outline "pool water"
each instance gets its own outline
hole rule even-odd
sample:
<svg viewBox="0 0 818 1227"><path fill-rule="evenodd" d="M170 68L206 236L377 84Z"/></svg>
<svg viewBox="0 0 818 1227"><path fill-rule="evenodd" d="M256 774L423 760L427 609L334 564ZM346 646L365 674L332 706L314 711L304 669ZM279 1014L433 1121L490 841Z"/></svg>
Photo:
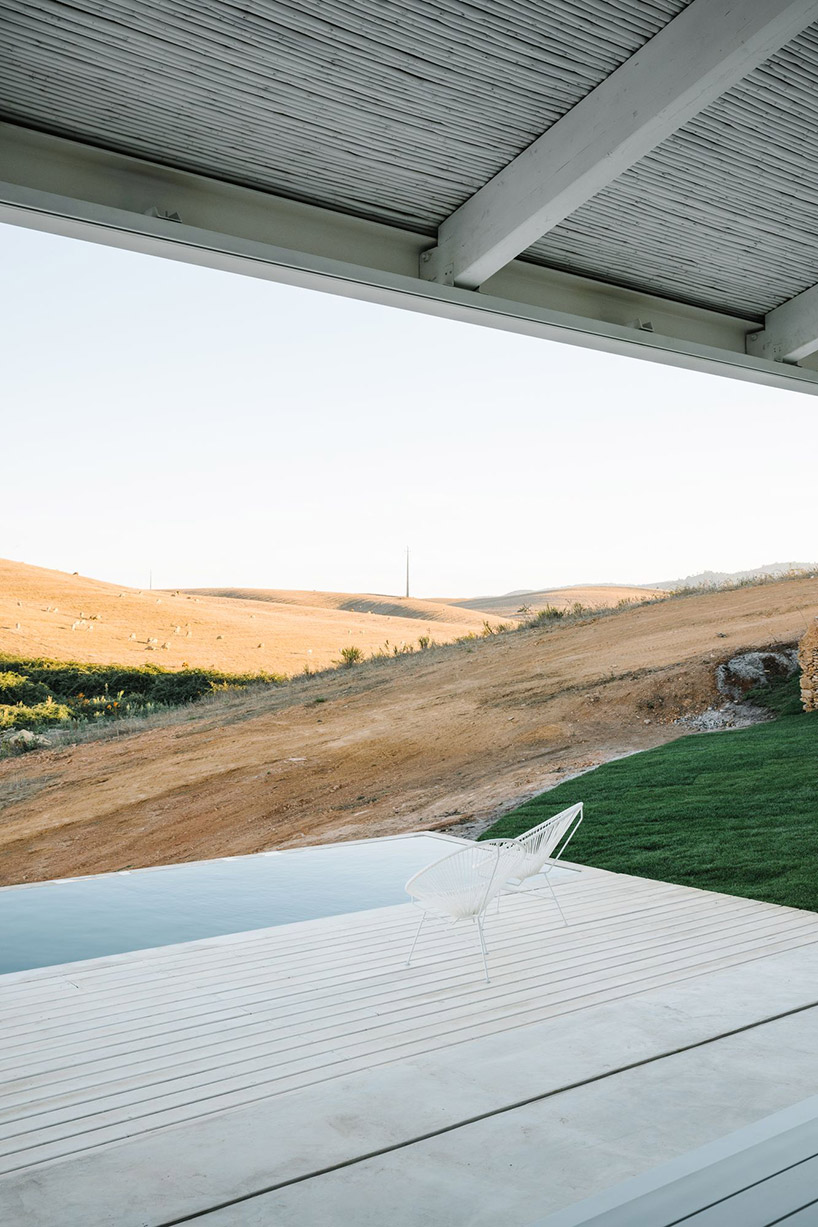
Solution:
<svg viewBox="0 0 818 1227"><path fill-rule="evenodd" d="M462 846L462 841L442 835L418 834L214 860L0 888L0 973L40 967L408 902L403 885L413 873Z"/></svg>

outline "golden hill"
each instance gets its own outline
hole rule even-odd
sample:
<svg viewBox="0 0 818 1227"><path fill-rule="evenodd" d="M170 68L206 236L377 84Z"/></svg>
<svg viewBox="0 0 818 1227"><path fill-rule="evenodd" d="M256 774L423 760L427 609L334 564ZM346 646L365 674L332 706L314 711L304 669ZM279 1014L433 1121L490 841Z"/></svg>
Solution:
<svg viewBox="0 0 818 1227"><path fill-rule="evenodd" d="M0 761L0 800L6 800L0 843L3 882L11 882L258 851L267 848L394 833L489 817L587 766L684 735L673 720L683 712L702 711L715 697L715 665L740 651L798 639L818 613L818 580L804 579L669 600L580 623L517 632L345 670L260 691L217 695L202 705L168 714L166 726L135 734Z"/></svg>
<svg viewBox="0 0 818 1227"><path fill-rule="evenodd" d="M664 590L626 585L577 585L566 587L488 597L459 600L451 603L464 610L509 618L517 617L521 608L527 608L533 613L549 606L559 609L569 609L577 603L589 609L614 608L625 602L632 603L660 599L667 595Z"/></svg>
<svg viewBox="0 0 818 1227"><path fill-rule="evenodd" d="M330 665L347 645L359 646L367 655L388 645L415 644L422 634L443 643L483 627L485 621L500 622L496 617L429 602L356 594L211 590L205 593L132 589L81 576L0 559L0 651L22 656L77 660L91 663L156 664L175 669L185 666L214 668L231 672L261 672L293 674Z"/></svg>
<svg viewBox="0 0 818 1227"><path fill-rule="evenodd" d="M470 630L482 628L484 619L475 617L470 610L462 608L460 603L450 604L442 601L362 593L355 594L318 591L253 589L240 588L183 589L181 595L258 602L291 608L333 610L337 612L373 615L384 618L408 618L431 624L437 623L459 626L461 635ZM492 622L499 622L500 618L493 618Z"/></svg>

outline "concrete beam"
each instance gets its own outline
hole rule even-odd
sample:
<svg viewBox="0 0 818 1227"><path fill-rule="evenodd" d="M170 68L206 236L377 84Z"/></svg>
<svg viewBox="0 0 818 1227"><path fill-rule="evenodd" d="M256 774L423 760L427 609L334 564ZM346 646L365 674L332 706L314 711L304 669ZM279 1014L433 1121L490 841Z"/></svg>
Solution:
<svg viewBox="0 0 818 1227"><path fill-rule="evenodd" d="M440 225L437 246L421 255L421 277L442 284L476 287L548 232L818 18L817 0L696 0Z"/></svg>

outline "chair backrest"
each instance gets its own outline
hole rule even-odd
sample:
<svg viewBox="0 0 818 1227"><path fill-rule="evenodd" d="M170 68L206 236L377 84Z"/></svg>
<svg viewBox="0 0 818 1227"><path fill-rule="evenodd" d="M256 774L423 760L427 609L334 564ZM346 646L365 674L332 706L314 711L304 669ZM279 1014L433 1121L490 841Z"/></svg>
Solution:
<svg viewBox="0 0 818 1227"><path fill-rule="evenodd" d="M517 837L516 841L525 851L525 876L532 876L540 870L549 859L559 859L583 819L583 803L577 803Z"/></svg>
<svg viewBox="0 0 818 1227"><path fill-rule="evenodd" d="M504 840L491 843L474 843L452 853L416 873L406 884L406 892L419 902L449 915L456 919L480 915L499 893L510 877L515 876L521 858L519 846L515 840Z"/></svg>

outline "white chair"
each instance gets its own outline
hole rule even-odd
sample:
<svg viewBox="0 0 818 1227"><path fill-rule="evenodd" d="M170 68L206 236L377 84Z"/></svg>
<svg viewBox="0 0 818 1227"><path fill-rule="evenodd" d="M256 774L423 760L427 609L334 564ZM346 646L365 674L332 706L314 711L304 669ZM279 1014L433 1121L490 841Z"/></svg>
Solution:
<svg viewBox="0 0 818 1227"><path fill-rule="evenodd" d="M411 963L424 922L429 914L442 919L450 919L453 924L463 920L472 921L476 926L486 982L489 982L486 945L483 930L483 919L489 903L498 896L509 879L517 877L522 867L523 856L517 840L498 840L471 844L420 870L406 884L406 890L413 902L423 910L407 961L407 967Z"/></svg>
<svg viewBox="0 0 818 1227"><path fill-rule="evenodd" d="M543 888L526 888L523 883L544 872L545 885L560 914L564 924L568 924L548 874L552 863L560 858L583 819L583 803L577 803L512 840L519 847L520 855L516 870L511 876L514 880L506 883L503 889L508 892L518 892L535 893ZM490 844L496 841L483 841Z"/></svg>

